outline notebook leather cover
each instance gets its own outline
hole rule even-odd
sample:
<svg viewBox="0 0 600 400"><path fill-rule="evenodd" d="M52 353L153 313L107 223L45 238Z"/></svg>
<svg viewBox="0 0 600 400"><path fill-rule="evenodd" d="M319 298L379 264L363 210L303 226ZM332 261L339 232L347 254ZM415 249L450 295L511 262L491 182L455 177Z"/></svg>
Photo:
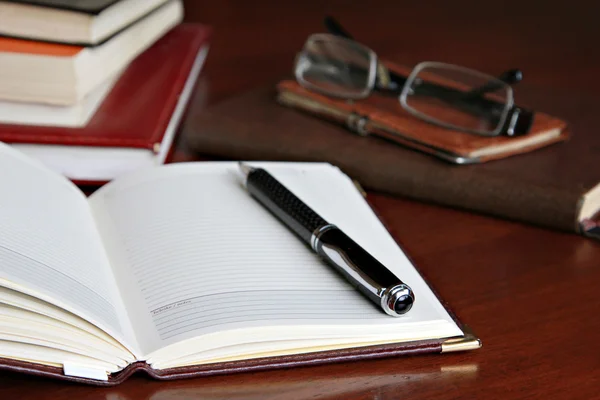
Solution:
<svg viewBox="0 0 600 400"><path fill-rule="evenodd" d="M125 369L116 374L111 375L107 381L102 381L64 375L62 368L35 364L27 362L7 359L0 359L0 370L10 371L88 384L98 386L114 386L124 381L135 372L142 371L152 378L159 380L169 380L268 370L346 362L433 353L442 353L456 351L472 350L480 347L480 341L474 336L470 334L462 338L414 342L396 345L375 346L288 356L283 356L242 361L210 364L206 365L175 368L162 370L154 370L147 363L139 362L130 365Z"/></svg>
<svg viewBox="0 0 600 400"><path fill-rule="evenodd" d="M0 141L8 143L23 143L59 145L119 147L148 149L157 152L162 139L199 50L208 43L211 31L208 27L192 24L181 24L169 32L146 51L136 58L123 73L107 97L86 126L79 128L50 127L0 124ZM45 44L43 46L61 46Z"/></svg>
<svg viewBox="0 0 600 400"><path fill-rule="evenodd" d="M62 368L3 358L0 358L0 370L19 372L31 375L47 377L99 386L114 386L124 381L135 372L143 372L153 379L162 380L169 380L248 372L319 365L333 363L347 362L434 353L449 353L459 351L475 350L481 347L481 341L469 327L461 322L456 315L440 297L436 289L427 283L447 311L464 333L462 337L407 342L403 343L361 347L284 356L267 357L248 360L215 363L211 364L156 370L144 362L138 362L131 364L120 372L110 375L108 381L102 381L65 375ZM418 266L413 264L418 271Z"/></svg>
<svg viewBox="0 0 600 400"><path fill-rule="evenodd" d="M482 164L454 165L375 136L361 136L351 133L344 127L280 105L276 101L277 93L274 87L270 86L245 93L219 103L188 119L183 128L182 136L198 153L230 159L257 160L326 161L338 166L348 175L358 180L366 189L486 214L570 232L579 232L578 215L583 194L600 183L600 170L597 165L600 154L600 136L595 134L597 99L593 96L576 96L549 88L526 88L518 93L520 98L526 100L526 104L568 117L576 133L568 141L517 156Z"/></svg>

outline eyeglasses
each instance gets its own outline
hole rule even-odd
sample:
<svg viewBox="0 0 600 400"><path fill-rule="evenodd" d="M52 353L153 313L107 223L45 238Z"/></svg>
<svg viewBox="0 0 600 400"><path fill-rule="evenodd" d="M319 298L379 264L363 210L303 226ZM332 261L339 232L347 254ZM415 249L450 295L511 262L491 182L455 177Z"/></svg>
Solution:
<svg viewBox="0 0 600 400"><path fill-rule="evenodd" d="M325 22L332 34L314 34L308 38L295 63L295 75L298 82L306 88L333 97L348 99L363 99L375 92L385 95L397 96L402 108L416 117L429 123L455 130L487 136L515 136L529 133L535 114L515 105L511 85L521 80L523 76L519 70L507 71L498 78L460 66L437 62L421 62L406 76L390 71L381 63L373 50L357 42L332 18L328 17Z"/></svg>

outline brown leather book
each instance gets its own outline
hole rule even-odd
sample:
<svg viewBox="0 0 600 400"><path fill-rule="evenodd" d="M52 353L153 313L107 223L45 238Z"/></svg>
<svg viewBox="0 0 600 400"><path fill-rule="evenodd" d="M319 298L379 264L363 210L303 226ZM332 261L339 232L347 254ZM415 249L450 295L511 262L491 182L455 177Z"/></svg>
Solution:
<svg viewBox="0 0 600 400"><path fill-rule="evenodd" d="M354 135L338 124L327 122L277 103L275 87L252 91L225 101L188 120L184 128L184 136L198 152L224 158L266 160L326 161L338 166L367 189L561 230L582 233L594 231L593 215L600 209L600 169L596 166L600 155L600 136L594 133L595 119L591 106L595 101L541 89L521 90L518 97L533 106L555 114L562 111L564 117L571 121L575 133L570 140L528 153L483 164L465 165L454 165L378 137Z"/></svg>

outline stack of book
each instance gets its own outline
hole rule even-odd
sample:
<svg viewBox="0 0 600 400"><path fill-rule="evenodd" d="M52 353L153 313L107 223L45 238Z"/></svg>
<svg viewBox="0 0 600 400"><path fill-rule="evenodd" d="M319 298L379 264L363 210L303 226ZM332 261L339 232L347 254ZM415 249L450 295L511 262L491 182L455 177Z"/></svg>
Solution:
<svg viewBox="0 0 600 400"><path fill-rule="evenodd" d="M0 139L74 180L85 182L107 181L124 172L146 165L163 163L169 154L177 128L208 50L209 29L201 25L181 24L184 9L181 0L88 0L75 2L67 0L0 0Z"/></svg>

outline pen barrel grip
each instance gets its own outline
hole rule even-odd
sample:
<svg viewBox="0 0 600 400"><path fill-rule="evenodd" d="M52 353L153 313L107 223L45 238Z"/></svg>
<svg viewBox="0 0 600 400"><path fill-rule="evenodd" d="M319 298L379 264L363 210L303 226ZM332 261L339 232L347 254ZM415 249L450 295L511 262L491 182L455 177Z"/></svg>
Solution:
<svg viewBox="0 0 600 400"><path fill-rule="evenodd" d="M256 169L248 174L246 182L246 187L249 193L253 196L273 214L305 241L305 242L310 243L313 232L322 226L327 225L327 222L266 171L262 169Z"/></svg>
<svg viewBox="0 0 600 400"><path fill-rule="evenodd" d="M386 313L395 316L401 315L410 309L414 301L412 290L375 258L335 226L330 225L331 228L322 231L313 241L314 250L324 259L347 279L351 284L374 302L382 307Z"/></svg>

